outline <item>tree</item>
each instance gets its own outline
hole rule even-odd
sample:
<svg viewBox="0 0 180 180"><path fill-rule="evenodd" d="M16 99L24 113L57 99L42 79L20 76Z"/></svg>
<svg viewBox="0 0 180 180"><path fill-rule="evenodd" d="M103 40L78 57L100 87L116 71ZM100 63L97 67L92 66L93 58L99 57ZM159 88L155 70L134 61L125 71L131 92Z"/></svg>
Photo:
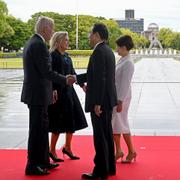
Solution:
<svg viewBox="0 0 180 180"><path fill-rule="evenodd" d="M61 15L57 13L53 12L40 12L36 13L31 16L32 18L28 20L28 24L29 24L31 28L31 32L34 33L34 28L36 20L37 22L38 17L42 16L46 16L51 18L54 19L55 25L55 31L67 31L69 35L70 42L69 46L71 47L69 48L75 48L75 28L76 30L75 16L71 15Z"/></svg>
<svg viewBox="0 0 180 180"><path fill-rule="evenodd" d="M173 38L173 33L171 29L167 28L161 28L159 32L157 37L158 37L159 40L164 48L167 48L171 46L171 42Z"/></svg>
<svg viewBox="0 0 180 180"><path fill-rule="evenodd" d="M171 48L175 49L180 50L180 33L178 32L174 32L173 34L173 38L171 44Z"/></svg>
<svg viewBox="0 0 180 180"><path fill-rule="evenodd" d="M148 47L149 43L149 40L147 39L143 36L133 32L131 30L123 28L121 28L122 33L123 35L127 34L125 35L130 35L132 38L136 49L137 48L141 48Z"/></svg>
<svg viewBox="0 0 180 180"><path fill-rule="evenodd" d="M90 32L92 27L95 22L97 22L97 18L92 16L84 15L79 15L78 18L78 43L79 49L90 49L88 37L89 33Z"/></svg>
<svg viewBox="0 0 180 180"><path fill-rule="evenodd" d="M3 47L3 49L7 47L7 44L9 44L9 38L13 35L14 35L15 32L14 31L10 25L6 23L5 22L5 27L6 25L5 30L2 37L0 39L0 47Z"/></svg>
<svg viewBox="0 0 180 180"><path fill-rule="evenodd" d="M7 41L6 37L7 38L14 34L14 32L12 28L7 22L8 11L6 3L1 0L0 1L0 50L6 42Z"/></svg>
<svg viewBox="0 0 180 180"><path fill-rule="evenodd" d="M6 21L6 16L8 13L8 11L6 3L1 0L0 1L0 37L2 37L5 31L7 26Z"/></svg>
<svg viewBox="0 0 180 180"><path fill-rule="evenodd" d="M6 36L6 38L3 38L1 42L3 42L3 47L11 51L12 50L16 50L16 51L20 50L20 48L24 46L25 42L30 38L31 34L32 34L30 30L30 26L26 23L21 21L21 20L14 18L16 17L11 16L7 16L6 19L8 24L13 28L14 34L12 34L8 36ZM4 39L4 42L3 40Z"/></svg>
<svg viewBox="0 0 180 180"><path fill-rule="evenodd" d="M114 44L116 38L121 34L117 23L115 21L111 20L106 20L105 18L101 17L96 17L85 15L78 15L78 43L79 49L90 49L90 47L88 41L88 34L90 31L94 23L98 22L102 22L106 24L108 26L110 33L110 46L114 47L115 42ZM67 31L69 35L69 39L70 39L69 45L71 49L75 49L76 47L76 16L70 15L62 15L57 13L51 12L39 12L34 14L30 17L32 17L28 22L28 24L30 24L32 33L34 30L34 26L36 21L39 16L46 16L51 18L54 19L55 23L55 31Z"/></svg>
<svg viewBox="0 0 180 180"><path fill-rule="evenodd" d="M116 44L115 42L118 37L122 35L122 33L119 27L119 26L115 20L102 20L101 22L105 24L108 28L109 32L109 44L111 48L115 49L116 45Z"/></svg>

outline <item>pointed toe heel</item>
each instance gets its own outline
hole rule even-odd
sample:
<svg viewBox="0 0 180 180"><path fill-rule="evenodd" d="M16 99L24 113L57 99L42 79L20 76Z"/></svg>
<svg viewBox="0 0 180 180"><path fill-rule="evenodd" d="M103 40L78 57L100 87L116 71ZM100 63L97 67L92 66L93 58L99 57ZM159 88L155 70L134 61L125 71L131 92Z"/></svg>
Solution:
<svg viewBox="0 0 180 180"><path fill-rule="evenodd" d="M49 157L55 162L63 162L64 160L57 157L50 152L49 153Z"/></svg>
<svg viewBox="0 0 180 180"><path fill-rule="evenodd" d="M62 150L63 155L66 154L70 159L75 160L79 160L80 158L76 156L75 156L64 148Z"/></svg>

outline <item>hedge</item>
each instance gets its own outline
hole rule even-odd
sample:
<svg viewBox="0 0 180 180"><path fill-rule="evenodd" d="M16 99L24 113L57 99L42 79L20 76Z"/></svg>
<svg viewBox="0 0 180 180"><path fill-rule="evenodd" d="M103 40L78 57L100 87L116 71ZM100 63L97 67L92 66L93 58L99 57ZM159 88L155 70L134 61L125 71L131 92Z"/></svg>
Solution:
<svg viewBox="0 0 180 180"><path fill-rule="evenodd" d="M17 58L22 57L22 52L10 52L6 53L4 52L0 52L0 58Z"/></svg>
<svg viewBox="0 0 180 180"><path fill-rule="evenodd" d="M92 50L67 50L67 53L71 56L90 56L92 54ZM22 52L11 52L7 53L3 52L0 52L0 58L15 58L22 57Z"/></svg>
<svg viewBox="0 0 180 180"><path fill-rule="evenodd" d="M92 54L93 50L67 50L67 53L71 56L90 56Z"/></svg>

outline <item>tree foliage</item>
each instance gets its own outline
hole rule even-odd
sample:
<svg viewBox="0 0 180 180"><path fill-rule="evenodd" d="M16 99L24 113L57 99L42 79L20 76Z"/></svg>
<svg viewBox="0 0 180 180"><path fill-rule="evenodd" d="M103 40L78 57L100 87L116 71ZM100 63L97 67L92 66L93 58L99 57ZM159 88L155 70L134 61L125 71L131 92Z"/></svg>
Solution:
<svg viewBox="0 0 180 180"><path fill-rule="evenodd" d="M171 48L180 50L180 32L174 32L169 28L164 28L160 29L160 31L158 35L158 38L162 44L164 48Z"/></svg>
<svg viewBox="0 0 180 180"><path fill-rule="evenodd" d="M8 14L8 9L6 3L4 1L0 0L0 38L1 38L6 34L12 30L11 28L6 21L6 17Z"/></svg>
<svg viewBox="0 0 180 180"><path fill-rule="evenodd" d="M112 48L116 47L115 46L115 41L116 39L121 33L120 29L116 21L112 20L106 20L105 18L101 17L95 17L87 15L78 15L78 45L78 49L90 49L89 43L88 40L88 35L94 23L101 22L107 25L109 32L109 43ZM71 49L75 49L76 47L76 19L77 17L72 15L62 15L57 13L51 12L39 12L32 15L32 17L28 22L31 27L32 32L36 21L39 16L47 16L55 20L55 31L67 31L69 34L70 43L69 44Z"/></svg>
<svg viewBox="0 0 180 180"><path fill-rule="evenodd" d="M76 24L77 16L66 14L61 14L53 12L38 12L32 15L28 22L24 22L14 17L8 15L8 9L6 4L4 1L0 0L0 48L3 47L9 50L18 50L21 48L34 32L34 28L36 20L40 16L47 16L55 20L55 31L67 31L69 34L69 38L70 40L69 45L70 49L76 49ZM109 34L109 44L111 48L115 49L116 43L115 45L115 40L120 36L126 34L132 36L135 46L135 48L143 48L148 47L150 43L148 39L141 35L134 33L128 29L120 28L116 21L112 19L108 20L103 17L97 17L86 15L78 15L78 49L85 49L83 50L90 49L88 39L88 35L94 23L101 22L108 26ZM162 28L158 34L158 38L162 44L164 48L169 48L180 49L180 32L174 32L168 28Z"/></svg>
<svg viewBox="0 0 180 180"><path fill-rule="evenodd" d="M137 48L141 48L148 47L149 43L150 43L148 39L143 36L133 32L128 29L122 28L121 27L121 31L123 35L130 35L132 38L136 49Z"/></svg>
<svg viewBox="0 0 180 180"><path fill-rule="evenodd" d="M22 47L23 47L26 41L28 40L32 33L31 34L30 28L28 24L12 16L8 16L7 18L7 22L13 29L14 33L9 36L5 37L7 38L2 38L5 40L3 44L3 47L11 51L11 50L15 50L17 51ZM3 41L4 40L0 41L3 42Z"/></svg>
<svg viewBox="0 0 180 180"><path fill-rule="evenodd" d="M116 45L115 42L117 38L121 35L122 35L122 33L119 27L119 26L116 21L112 20L102 20L102 24L103 23L108 27L109 33L109 44L111 48L115 49Z"/></svg>

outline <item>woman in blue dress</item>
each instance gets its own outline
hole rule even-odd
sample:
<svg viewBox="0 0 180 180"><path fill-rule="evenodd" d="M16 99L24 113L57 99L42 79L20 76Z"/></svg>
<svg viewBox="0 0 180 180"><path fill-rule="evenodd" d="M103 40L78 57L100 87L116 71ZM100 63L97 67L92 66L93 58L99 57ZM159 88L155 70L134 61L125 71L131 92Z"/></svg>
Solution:
<svg viewBox="0 0 180 180"><path fill-rule="evenodd" d="M62 150L63 154L65 154L74 160L79 159L79 157L75 156L72 151L71 146L71 142L74 132L87 127L87 122L79 100L77 95L73 86L68 85L64 86L54 83L53 86L53 96L54 104L50 105L48 109L49 123L49 131L52 132L49 155L53 161L57 162L64 161L58 157L56 151L56 144L59 137L60 133L66 133L66 137L65 144ZM70 75L68 74L76 75L75 71L73 67L72 61L68 54L65 52L68 48L69 42L68 32L56 32L53 36L50 42L50 52L52 59L52 69L57 72L63 75Z"/></svg>

